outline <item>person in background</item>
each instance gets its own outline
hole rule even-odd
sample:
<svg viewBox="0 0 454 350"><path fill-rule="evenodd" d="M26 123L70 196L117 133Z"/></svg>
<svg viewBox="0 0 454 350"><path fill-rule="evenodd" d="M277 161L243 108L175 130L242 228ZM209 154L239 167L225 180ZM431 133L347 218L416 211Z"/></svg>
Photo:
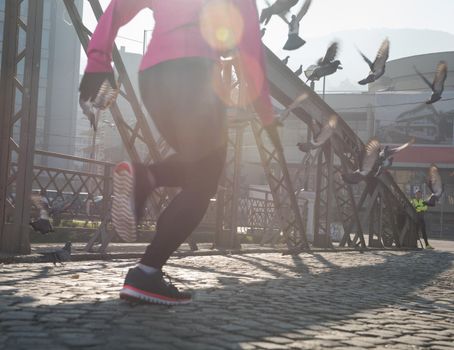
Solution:
<svg viewBox="0 0 454 350"><path fill-rule="evenodd" d="M426 231L426 226L424 216L425 212L428 210L428 206L435 206L422 199L422 193L419 189L415 191L415 197L410 200L416 211L418 223L417 234L421 231L425 244L426 249L433 249L433 247L429 244Z"/></svg>
<svg viewBox="0 0 454 350"><path fill-rule="evenodd" d="M118 234L125 237L133 237L145 206L146 200L157 187L176 187L182 189L162 213L157 222L156 235L137 266L128 271L120 298L171 305L191 302L191 294L180 291L172 284L164 279L163 267L170 256L198 225L207 210L210 200L216 193L219 178L225 163L227 144L227 131L226 108L221 73L221 57L233 56L247 89L248 97L275 146L281 147L277 131L267 83L257 8L254 0L112 0L100 20L88 46L88 62L80 87L80 104L95 99L103 83L108 80L114 88L115 82L111 65L112 49L118 30L144 9L153 10L154 26L153 35L139 68L139 83L142 100L160 133L176 153L160 162L149 165L137 163L122 162L114 169L114 201L112 211L112 220Z"/></svg>

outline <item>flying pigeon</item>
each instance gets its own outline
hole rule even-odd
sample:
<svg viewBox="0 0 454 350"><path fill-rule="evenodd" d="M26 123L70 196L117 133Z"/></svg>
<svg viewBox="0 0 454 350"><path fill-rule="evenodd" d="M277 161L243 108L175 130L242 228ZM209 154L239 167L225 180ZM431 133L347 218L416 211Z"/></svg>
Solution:
<svg viewBox="0 0 454 350"><path fill-rule="evenodd" d="M34 231L39 232L42 234L46 234L50 232L55 232L49 220L50 219L42 218L40 216L40 218L34 221L30 222L30 224L32 227Z"/></svg>
<svg viewBox="0 0 454 350"><path fill-rule="evenodd" d="M63 248L58 249L54 251L46 252L42 252L38 254L48 257L55 266L57 262L61 264L64 262L72 260L71 259L71 247L72 243L68 241Z"/></svg>
<svg viewBox="0 0 454 350"><path fill-rule="evenodd" d="M34 231L40 232L41 234L45 234L51 232L55 232L50 222L49 217L49 213L50 209L48 200L45 196L41 195L42 196L32 196L31 199L32 203L38 208L40 212L40 216L37 220L30 222L30 224Z"/></svg>
<svg viewBox="0 0 454 350"><path fill-rule="evenodd" d="M301 64L300 67L294 72L297 77L298 75L298 77L302 74L303 70L303 66Z"/></svg>
<svg viewBox="0 0 454 350"><path fill-rule="evenodd" d="M437 66L437 67L434 79L432 83L420 72L414 67L415 71L432 90L432 94L430 98L425 104L430 104L434 103L438 101L442 98L442 94L444 90L444 84L447 77L447 63L444 61L440 61Z"/></svg>
<svg viewBox="0 0 454 350"><path fill-rule="evenodd" d="M326 143L333 134L337 125L337 117L338 116L334 115L329 118L327 122L322 128L316 135L314 133L314 140L307 143L298 143L297 145L301 152L306 152L306 153L313 149L319 148Z"/></svg>
<svg viewBox="0 0 454 350"><path fill-rule="evenodd" d="M276 0L274 3L267 8L263 9L260 16L260 23L265 23L263 24L267 25L273 15L283 15L286 13L294 6L298 3L298 0Z"/></svg>
<svg viewBox="0 0 454 350"><path fill-rule="evenodd" d="M338 50L338 43L334 41L328 48L325 54L325 56L319 59L315 68L315 69L310 71L310 75L306 77L312 81L318 80L323 77L330 75L334 73L339 69L343 69L339 60L335 60Z"/></svg>
<svg viewBox="0 0 454 350"><path fill-rule="evenodd" d="M80 99L79 102L83 112L89 120L91 126L96 133L97 130L98 120L98 116L100 112L108 108L115 100L120 90L112 87L111 83L107 80L105 80L100 87L95 99L93 100L86 100Z"/></svg>
<svg viewBox="0 0 454 350"><path fill-rule="evenodd" d="M31 199L32 203L40 210L40 216L37 220L30 222L30 224L34 230L44 234L51 232L55 232L50 222L49 218L62 213L69 209L78 198L76 194L70 199L66 200L54 200L51 206L47 199L44 195L38 196L32 196Z"/></svg>
<svg viewBox="0 0 454 350"><path fill-rule="evenodd" d="M393 162L393 156L397 153L405 149L410 146L416 141L413 137L410 141L398 147L392 148L391 148L387 145L383 147L380 151L379 156L379 160L380 168L379 172L384 169L391 167L391 166Z"/></svg>
<svg viewBox="0 0 454 350"><path fill-rule="evenodd" d="M287 65L289 60L290 56L286 56L283 60L282 58L282 62Z"/></svg>
<svg viewBox="0 0 454 350"><path fill-rule="evenodd" d="M360 50L359 52L363 58L369 66L371 70L367 78L366 78L358 82L361 85L365 85L373 82L380 78L385 72L386 62L389 56L389 51L390 43L388 39L385 39L381 45L374 62L372 63Z"/></svg>
<svg viewBox="0 0 454 350"><path fill-rule="evenodd" d="M361 157L360 162L360 167L352 173L342 174L342 177L345 182L351 184L356 184L365 179L369 176L374 173L377 168L377 164L379 159L380 148L381 148L379 141L373 137L368 143L365 148Z"/></svg>
<svg viewBox="0 0 454 350"><path fill-rule="evenodd" d="M443 186L440 174L439 175L439 170L435 164L431 164L430 169L429 167L428 175L426 179L426 183L428 187L431 192L431 196L426 201L428 206L434 206L436 203L440 198L443 192Z"/></svg>
<svg viewBox="0 0 454 350"><path fill-rule="evenodd" d="M307 42L300 37L299 36L300 22L307 12L311 4L312 0L306 0L304 4L296 16L292 15L290 22L288 24L289 28L288 39L283 48L285 50L295 50L299 48Z"/></svg>

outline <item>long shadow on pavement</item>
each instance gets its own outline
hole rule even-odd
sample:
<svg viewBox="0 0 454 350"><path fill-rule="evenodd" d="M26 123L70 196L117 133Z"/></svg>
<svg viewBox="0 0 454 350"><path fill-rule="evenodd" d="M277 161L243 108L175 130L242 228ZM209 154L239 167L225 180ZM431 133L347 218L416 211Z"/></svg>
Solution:
<svg viewBox="0 0 454 350"><path fill-rule="evenodd" d="M170 308L162 306L144 305L132 306L117 299L118 288L111 290L107 300L84 300L83 296L58 305L35 304L33 295L17 296L17 288L8 282L5 289L0 288L0 348L2 339L10 334L17 334L11 338L4 338L4 344L8 346L27 342L24 338L20 339L18 331L20 327L42 333L45 340L34 340L35 348L50 341L52 346L90 346L113 349L136 348L147 343L147 349L217 349L221 348L240 349L243 342L263 342L269 337L285 337L290 333L298 333L328 329L335 324L341 325L355 319L355 314L371 312L382 307L406 309L425 298L413 294L418 290L428 285L442 273L453 266L454 254L435 252L397 255L391 253L382 255L383 261L377 264L345 267L338 267L322 257L323 270L312 273L301 258L288 259L291 269L297 276L286 277L272 268L273 262L261 257L249 256L231 257L236 260L251 265L251 273L263 271L275 277L264 280L249 282L244 273L229 272L227 267L218 272L217 280L221 287L195 288L195 301L189 305ZM185 266L184 260L170 263L180 269L194 272L194 267ZM201 280L205 273L213 274L215 269L204 267L200 273ZM84 284L71 286L71 290L85 288ZM429 302L424 304L425 310L430 312L431 306ZM102 294L105 287L101 286L98 292Z"/></svg>

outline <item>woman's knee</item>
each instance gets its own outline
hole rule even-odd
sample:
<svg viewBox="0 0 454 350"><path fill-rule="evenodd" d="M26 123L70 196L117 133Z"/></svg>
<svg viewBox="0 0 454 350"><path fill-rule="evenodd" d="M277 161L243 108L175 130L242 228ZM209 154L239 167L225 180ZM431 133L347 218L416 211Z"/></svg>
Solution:
<svg viewBox="0 0 454 350"><path fill-rule="evenodd" d="M191 176L191 178L188 185L205 197L212 198L216 194L219 180L221 176L224 166L226 153L225 146L195 164Z"/></svg>

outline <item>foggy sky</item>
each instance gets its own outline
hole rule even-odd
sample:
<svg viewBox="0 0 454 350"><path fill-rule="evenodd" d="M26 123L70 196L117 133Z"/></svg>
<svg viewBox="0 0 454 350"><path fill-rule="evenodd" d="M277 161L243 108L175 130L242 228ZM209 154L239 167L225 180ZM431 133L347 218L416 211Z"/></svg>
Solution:
<svg viewBox="0 0 454 350"><path fill-rule="evenodd" d="M374 29L374 32L382 30L385 36L386 29L402 29L406 28L434 30L447 32L454 35L453 17L454 11L454 0L314 0L308 13L301 23L300 35L308 41L307 45L291 54L298 58L298 62L291 62L290 66L295 69L301 64L306 67L312 62L313 58L322 56L324 52L318 53L322 49L317 45L311 45L311 39L316 40L330 41L336 39L338 32L362 29ZM126 46L127 51L141 53L143 46L143 31L153 29L152 12L146 9L140 13L127 25L119 30L119 37L116 42L118 46ZM284 54L280 48L285 41L287 34L287 26L279 17L273 17L268 27L264 40L265 44L269 47L280 57ZM419 39L415 32L415 38L407 43L399 43L409 47L399 47L399 52L419 53L417 47ZM84 22L88 28L93 29L96 22L90 11L84 11ZM452 42L441 42L436 45L436 51L450 51L454 50ZM371 51L378 47L381 41L377 40L368 48L371 56L376 54ZM337 77L336 85L342 79L349 74L349 68L347 64L342 76ZM390 59L401 58L393 54L397 51L391 47ZM259 11L264 5L263 0L257 0ZM352 75L358 74L356 63L352 68ZM84 67L86 59L82 53L81 71ZM102 7L106 7L110 0L101 0ZM293 12L297 11L303 0L293 8ZM348 50L352 49L354 43L348 43ZM86 0L83 4L89 6ZM428 53L424 51L420 53Z"/></svg>
<svg viewBox="0 0 454 350"><path fill-rule="evenodd" d="M453 18L454 12L454 0L324 0L314 0L312 6L302 24L301 29L307 37L315 37L327 35L343 30L377 28L414 28L446 31L454 34ZM140 41L143 37L143 29L151 29L153 25L150 11L144 11L120 31L119 35ZM279 18L274 18L271 23L270 29L278 31L284 30L286 33L286 27ZM131 50L140 51L140 44L122 39L117 41ZM89 28L93 28L95 21L93 17L87 15L84 10L84 21ZM110 0L100 0L104 8ZM259 8L263 7L263 1L257 1Z"/></svg>

